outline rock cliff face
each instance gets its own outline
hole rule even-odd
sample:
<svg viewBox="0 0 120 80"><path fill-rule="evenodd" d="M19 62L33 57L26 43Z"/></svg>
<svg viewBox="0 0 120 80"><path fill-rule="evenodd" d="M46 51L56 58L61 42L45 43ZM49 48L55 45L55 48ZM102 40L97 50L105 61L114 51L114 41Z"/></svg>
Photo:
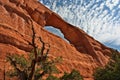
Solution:
<svg viewBox="0 0 120 80"><path fill-rule="evenodd" d="M68 72L75 68L76 69L80 71L80 72L83 76L85 80L91 80L93 79L92 74L95 68L99 66L103 66L109 61L109 57L111 54L111 49L105 46L94 39L88 35L83 31L75 26L72 25L66 22L58 15L52 11L47 8L36 0L0 0L0 64L2 64L0 67L1 71L0 72L1 76L0 79L4 78L3 77L3 73L4 65L6 65L4 61L5 61L5 56L7 53L11 53L24 54L28 53L32 50L32 46L28 44L30 43L28 42L32 42L32 25L33 25L37 37L36 38L36 44L37 44L39 48L41 45L37 38L40 37L44 40L45 43L49 43L51 47L50 48L49 56L53 57L62 56L63 58L63 63L59 65L58 66L58 67L62 73L64 71L68 71ZM45 26L52 26L61 30L65 37L70 43L68 43L61 38L45 30L44 29Z"/></svg>

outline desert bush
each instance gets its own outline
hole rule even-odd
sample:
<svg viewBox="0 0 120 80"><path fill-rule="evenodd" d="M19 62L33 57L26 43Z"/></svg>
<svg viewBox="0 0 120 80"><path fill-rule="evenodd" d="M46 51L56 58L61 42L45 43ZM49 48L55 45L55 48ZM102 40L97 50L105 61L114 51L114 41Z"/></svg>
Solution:
<svg viewBox="0 0 120 80"><path fill-rule="evenodd" d="M97 80L120 80L120 56L119 52L115 51L112 53L112 54L111 58L107 65L105 67L97 68L94 74L94 79Z"/></svg>
<svg viewBox="0 0 120 80"><path fill-rule="evenodd" d="M73 69L71 72L72 73L67 73L65 72L63 76L60 78L63 80L83 80L82 76L80 75L79 71Z"/></svg>

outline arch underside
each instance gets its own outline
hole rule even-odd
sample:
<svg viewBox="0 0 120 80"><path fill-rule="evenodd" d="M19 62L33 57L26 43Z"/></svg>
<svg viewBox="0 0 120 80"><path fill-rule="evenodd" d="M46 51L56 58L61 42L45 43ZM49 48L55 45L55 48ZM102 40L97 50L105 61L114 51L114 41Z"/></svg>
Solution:
<svg viewBox="0 0 120 80"><path fill-rule="evenodd" d="M53 26L53 27L58 29L64 34L64 38L68 40L70 43L70 44L74 45L75 48L80 52L85 53L89 53L90 50L92 51L92 49L90 49L92 47L87 47L86 44L89 45L89 43L86 37L85 38L86 33L78 28L66 22L60 17L56 14L54 13L52 13L49 18L48 18L46 22L46 26ZM95 51L92 52L93 54L94 52Z"/></svg>

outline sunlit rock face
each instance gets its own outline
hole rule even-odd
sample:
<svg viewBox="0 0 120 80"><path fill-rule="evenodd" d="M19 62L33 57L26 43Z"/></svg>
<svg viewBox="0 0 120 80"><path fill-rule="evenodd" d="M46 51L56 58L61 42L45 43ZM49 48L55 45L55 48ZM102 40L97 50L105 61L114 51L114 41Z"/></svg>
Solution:
<svg viewBox="0 0 120 80"><path fill-rule="evenodd" d="M77 26L82 29L90 35L94 37L96 39L108 46L114 48L118 50L120 50L120 34L119 36L120 28L120 0L38 0L41 2L45 5L52 10L56 12L65 20L70 23L76 26Z"/></svg>
<svg viewBox="0 0 120 80"><path fill-rule="evenodd" d="M62 57L63 61L62 63L57 65L58 69L59 69L61 74L65 72L69 72L73 69L79 70L81 74L84 78L84 80L93 80L93 75L94 71L97 67L101 67L106 65L110 59L111 54L113 51L112 49L105 46L87 34L82 30L77 27L70 24L65 21L57 14L47 8L36 0L0 0L0 65L1 63L0 70L0 80L3 80L4 74L4 72L10 69L8 64L6 62L6 56L8 53L13 54L17 54L26 55L30 53L33 49L33 45L32 47L31 45L33 41L33 35L35 35L35 44L38 48L42 48L42 43L38 40L41 38L46 44L45 49L45 53L48 48L48 45L50 45L50 48L48 56L49 58ZM61 38L51 33L44 29L47 26L53 26L53 27L58 29L62 32L64 36L69 42L69 43L64 40ZM17 79L10 79L13 80L19 80ZM11 80L9 79L5 78L7 79L5 80Z"/></svg>

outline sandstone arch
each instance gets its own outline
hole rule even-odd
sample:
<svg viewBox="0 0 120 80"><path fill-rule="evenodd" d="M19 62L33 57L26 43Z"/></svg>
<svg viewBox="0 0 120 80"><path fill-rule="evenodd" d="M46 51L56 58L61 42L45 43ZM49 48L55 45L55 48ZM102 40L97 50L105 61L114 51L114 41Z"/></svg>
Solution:
<svg viewBox="0 0 120 80"><path fill-rule="evenodd" d="M70 43L71 44L76 48L76 50L80 52L81 53L86 53L92 56L94 56L92 57L98 61L98 62L102 63L102 61L100 59L96 58L102 54L106 55L110 55L111 52L107 51L107 49L111 49L103 45L97 41L95 40L84 32L85 31L81 30L75 26L72 25L64 21L60 16L53 12L48 18L47 17L46 24L44 25L48 26L52 26L61 30L61 31L64 35L64 36ZM104 51L101 51L102 50Z"/></svg>
<svg viewBox="0 0 120 80"><path fill-rule="evenodd" d="M84 31L78 28L77 27L70 24L63 20L60 16L55 13L51 11L46 7L40 3L37 3L36 6L34 6L28 5L31 3L27 4L26 8L25 8L26 10L34 21L43 27L48 26L52 26L61 30L61 31L64 35L65 39L67 39L70 43L71 44L76 48L76 50L80 52L81 53L85 53L90 55L94 57L94 59L95 59L101 63L103 62L99 59L96 57L103 55L101 56L108 55L112 52L108 51L111 50L111 49L103 45L97 41L95 40L84 32Z"/></svg>
<svg viewBox="0 0 120 80"><path fill-rule="evenodd" d="M72 44L76 47L77 50L81 52L90 54L93 53L94 55L94 52L91 46L89 40L88 42L87 37L84 36L87 35L85 32L74 26L66 22L60 17L56 14L54 13L52 13L48 18L46 21L46 26L54 26L56 28L60 29L62 33L63 33L65 38Z"/></svg>

